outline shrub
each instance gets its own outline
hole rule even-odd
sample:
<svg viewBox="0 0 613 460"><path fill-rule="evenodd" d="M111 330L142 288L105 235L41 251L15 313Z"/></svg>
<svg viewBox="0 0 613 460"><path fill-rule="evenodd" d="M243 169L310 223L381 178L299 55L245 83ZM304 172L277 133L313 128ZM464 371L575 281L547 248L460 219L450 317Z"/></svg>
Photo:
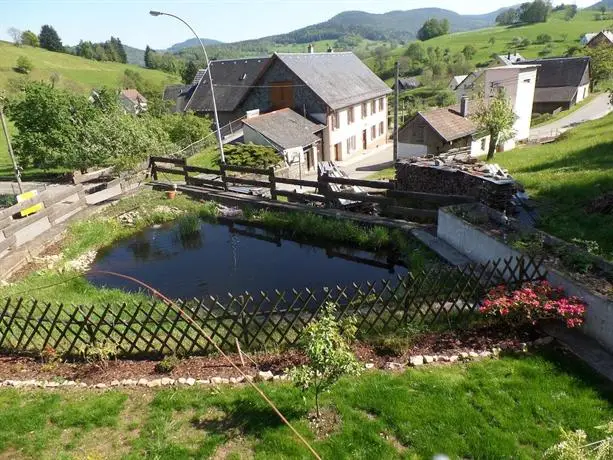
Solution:
<svg viewBox="0 0 613 460"><path fill-rule="evenodd" d="M344 375L358 375L361 370L361 366L351 351L348 342L354 339L356 331L355 320L347 318L342 326L337 320L335 313L336 309L333 304L329 303L324 308L323 313L317 320L313 321L304 329L302 341L303 349L309 360L308 364L290 370L289 374L296 385L306 392L310 389L314 389L317 418L321 417L319 402L321 392L327 390Z"/></svg>
<svg viewBox="0 0 613 460"><path fill-rule="evenodd" d="M17 63L15 69L19 72L25 74L26 74L30 73L33 68L33 65L31 61L25 56L21 56L17 59Z"/></svg>
<svg viewBox="0 0 613 460"><path fill-rule="evenodd" d="M190 236L199 232L201 223L199 217L192 214L182 216L179 220L178 228L180 236L185 237Z"/></svg>
<svg viewBox="0 0 613 460"><path fill-rule="evenodd" d="M256 145L251 143L247 144L239 144L241 143L224 146L226 160L227 164L237 166L244 166L265 169L271 166L275 166L282 161L282 157L271 147ZM215 162L220 165L220 158L216 158Z"/></svg>
<svg viewBox="0 0 613 460"><path fill-rule="evenodd" d="M603 439L592 443L588 442L586 433L582 430L578 430L573 432L568 432L562 429L562 442L552 447L545 452L544 458L551 460L601 460L613 458L613 420L607 424L596 428L601 431L607 436Z"/></svg>
<svg viewBox="0 0 613 460"><path fill-rule="evenodd" d="M536 39L535 43L540 44L544 44L549 43L553 40L552 39L551 35L547 34L539 34Z"/></svg>
<svg viewBox="0 0 613 460"><path fill-rule="evenodd" d="M155 370L157 373L168 374L170 373L179 365L180 361L176 356L166 356L159 362L155 366Z"/></svg>
<svg viewBox="0 0 613 460"><path fill-rule="evenodd" d="M502 319L512 325L520 325L528 322L534 324L543 319L559 319L564 321L569 328L579 327L584 323L585 303L576 297L566 297L561 289L554 288L546 281L532 283L525 283L521 289L512 291L506 286L502 285L490 290L480 308L482 314Z"/></svg>

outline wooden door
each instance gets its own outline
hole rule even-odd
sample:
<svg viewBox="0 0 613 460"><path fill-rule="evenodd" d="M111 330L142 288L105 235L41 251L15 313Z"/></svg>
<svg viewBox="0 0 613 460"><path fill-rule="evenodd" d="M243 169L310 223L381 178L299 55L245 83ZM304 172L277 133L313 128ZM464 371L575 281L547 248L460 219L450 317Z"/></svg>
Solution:
<svg viewBox="0 0 613 460"><path fill-rule="evenodd" d="M292 108L294 105L293 81L284 81L282 82L275 82L271 84L270 91L270 100L272 109L275 110L286 108Z"/></svg>
<svg viewBox="0 0 613 460"><path fill-rule="evenodd" d="M367 148L367 130L363 130L362 136L363 148L365 151Z"/></svg>
<svg viewBox="0 0 613 460"><path fill-rule="evenodd" d="M341 143L337 143L334 148L335 150L335 160L337 161L341 161Z"/></svg>

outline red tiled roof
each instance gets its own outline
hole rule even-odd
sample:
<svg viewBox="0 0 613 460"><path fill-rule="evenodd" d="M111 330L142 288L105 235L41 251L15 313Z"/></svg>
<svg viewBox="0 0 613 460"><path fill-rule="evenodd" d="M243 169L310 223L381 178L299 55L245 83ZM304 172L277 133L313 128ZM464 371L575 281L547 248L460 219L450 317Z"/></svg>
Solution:
<svg viewBox="0 0 613 460"><path fill-rule="evenodd" d="M135 89L125 89L121 91L121 94L135 103L146 103L147 99L143 96Z"/></svg>

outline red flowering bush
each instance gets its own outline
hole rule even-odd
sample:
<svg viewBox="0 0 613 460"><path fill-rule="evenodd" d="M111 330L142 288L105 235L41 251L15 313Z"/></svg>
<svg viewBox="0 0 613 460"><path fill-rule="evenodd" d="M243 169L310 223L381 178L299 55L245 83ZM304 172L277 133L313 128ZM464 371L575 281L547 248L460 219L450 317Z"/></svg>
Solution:
<svg viewBox="0 0 613 460"><path fill-rule="evenodd" d="M480 308L480 312L486 315L501 318L513 324L522 324L528 322L535 324L538 320L547 319L559 319L564 321L569 328L577 327L583 324L585 315L586 305L583 301L576 297L566 297L562 289L552 287L547 281L524 284L521 289L510 291L507 286L502 285L492 289L487 295Z"/></svg>

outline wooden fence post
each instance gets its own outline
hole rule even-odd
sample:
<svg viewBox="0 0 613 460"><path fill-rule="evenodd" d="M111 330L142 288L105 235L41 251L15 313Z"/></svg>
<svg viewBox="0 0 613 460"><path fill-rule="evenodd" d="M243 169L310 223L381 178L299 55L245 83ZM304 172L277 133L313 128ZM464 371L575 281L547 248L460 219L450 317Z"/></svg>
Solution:
<svg viewBox="0 0 613 460"><path fill-rule="evenodd" d="M273 166L272 166L270 167L269 168L269 177L271 196L272 200L277 200L276 186L275 171Z"/></svg>
<svg viewBox="0 0 613 460"><path fill-rule="evenodd" d="M224 190L227 191L228 191L228 189L226 167L225 163L220 163L221 180L222 180L224 186Z"/></svg>
<svg viewBox="0 0 613 460"><path fill-rule="evenodd" d="M151 173L151 177L155 180L157 181L158 179L155 160L151 159L150 161Z"/></svg>

